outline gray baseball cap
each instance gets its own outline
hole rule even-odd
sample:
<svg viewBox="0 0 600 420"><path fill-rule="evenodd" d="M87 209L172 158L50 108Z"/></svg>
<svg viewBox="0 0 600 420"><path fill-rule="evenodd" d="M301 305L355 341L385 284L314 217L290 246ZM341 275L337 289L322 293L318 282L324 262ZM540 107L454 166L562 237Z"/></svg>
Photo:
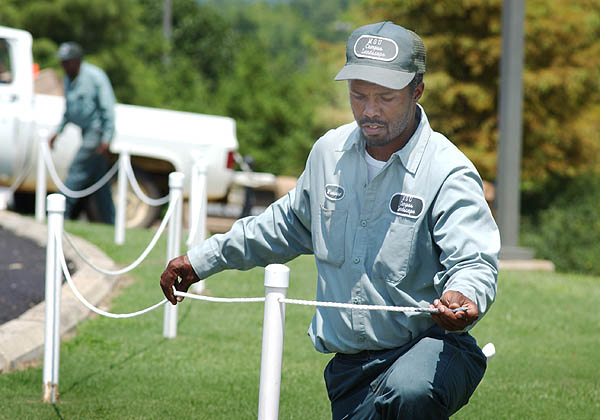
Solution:
<svg viewBox="0 0 600 420"><path fill-rule="evenodd" d="M62 61L65 61L73 59L82 58L83 56L83 51L82 47L78 44L74 42L65 42L60 45L57 53L57 57Z"/></svg>
<svg viewBox="0 0 600 420"><path fill-rule="evenodd" d="M425 47L420 37L413 32L391 22L381 22L360 27L353 32L348 39L346 51L346 64L336 76L335 80L346 80L359 79L392 89L402 89L407 86L417 73L425 73L426 52Z"/></svg>

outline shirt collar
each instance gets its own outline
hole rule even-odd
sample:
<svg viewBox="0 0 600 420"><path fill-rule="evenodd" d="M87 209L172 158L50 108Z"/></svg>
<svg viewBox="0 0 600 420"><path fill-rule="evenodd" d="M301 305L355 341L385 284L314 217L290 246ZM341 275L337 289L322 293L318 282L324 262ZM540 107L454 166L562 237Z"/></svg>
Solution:
<svg viewBox="0 0 600 420"><path fill-rule="evenodd" d="M395 152L390 159L397 155L406 170L412 174L416 173L432 131L425 113L421 106L417 104L420 110L420 120L416 130L403 148ZM346 151L356 146L358 151L364 150L366 146L365 141L360 134L360 129L355 121L353 125L354 128L348 136L346 140L342 145L341 150Z"/></svg>

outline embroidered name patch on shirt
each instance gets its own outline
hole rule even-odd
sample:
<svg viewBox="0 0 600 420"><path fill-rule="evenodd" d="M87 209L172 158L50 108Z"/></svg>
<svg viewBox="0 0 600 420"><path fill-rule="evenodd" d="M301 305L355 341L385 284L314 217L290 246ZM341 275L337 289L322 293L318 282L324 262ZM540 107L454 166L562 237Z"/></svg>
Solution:
<svg viewBox="0 0 600 420"><path fill-rule="evenodd" d="M395 193L391 198L389 204L390 211L394 214L407 217L414 218L418 218L422 212L424 207L424 202L422 198L413 195L401 193Z"/></svg>
<svg viewBox="0 0 600 420"><path fill-rule="evenodd" d="M338 185L332 184L327 184L325 187L325 194L328 199L336 201L341 199L344 197L345 193L344 188Z"/></svg>

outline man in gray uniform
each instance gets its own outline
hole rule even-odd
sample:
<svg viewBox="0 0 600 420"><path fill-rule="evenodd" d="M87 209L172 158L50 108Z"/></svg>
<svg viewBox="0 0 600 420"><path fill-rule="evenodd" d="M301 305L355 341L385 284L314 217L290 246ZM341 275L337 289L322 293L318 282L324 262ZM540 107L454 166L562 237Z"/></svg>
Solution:
<svg viewBox="0 0 600 420"><path fill-rule="evenodd" d="M107 157L110 142L114 136L115 128L114 106L116 101L110 81L104 71L96 66L83 61L83 50L79 45L73 42L67 42L60 45L58 52L58 57L65 72L64 85L66 108L63 118L56 132L49 140L51 149L57 137L64 129L66 124L70 122L80 127L82 134L82 144L71 164L65 183L66 187L76 191L84 189L92 185L102 177L109 169ZM92 196L98 208L98 214L104 223L114 224L115 211L110 190L110 185L108 182ZM67 218L71 217L77 200L67 196L65 214Z"/></svg>
<svg viewBox="0 0 600 420"><path fill-rule="evenodd" d="M378 305L436 307L440 312L434 315L317 307L308 332L317 351L335 353L325 370L325 379L334 419L446 419L466 403L484 374L487 360L468 331L489 309L496 296L499 233L483 194L482 180L471 162L445 136L432 130L422 107L417 103L424 91L425 49L419 36L388 21L355 29L347 43L347 61L335 80L348 80L354 122L330 131L316 142L295 188L268 208L263 214L238 220L227 234L212 236L200 246L169 262L161 277L161 288L173 305L182 299L173 295L172 287L183 292L194 282L225 269L243 269L287 261L301 254L314 254L318 270L317 301ZM468 310L452 312L460 306Z"/></svg>

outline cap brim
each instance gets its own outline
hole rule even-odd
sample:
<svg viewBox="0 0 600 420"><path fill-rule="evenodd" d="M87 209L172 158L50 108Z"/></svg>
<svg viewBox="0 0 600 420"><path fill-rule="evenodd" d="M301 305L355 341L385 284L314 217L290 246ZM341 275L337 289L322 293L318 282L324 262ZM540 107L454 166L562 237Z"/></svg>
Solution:
<svg viewBox="0 0 600 420"><path fill-rule="evenodd" d="M368 66L355 64L351 64L343 67L339 73L335 76L334 80L338 81L345 80L354 80L354 79L367 81L391 89L399 90L404 88L411 82L415 75L415 73L410 73L397 71L374 66Z"/></svg>

